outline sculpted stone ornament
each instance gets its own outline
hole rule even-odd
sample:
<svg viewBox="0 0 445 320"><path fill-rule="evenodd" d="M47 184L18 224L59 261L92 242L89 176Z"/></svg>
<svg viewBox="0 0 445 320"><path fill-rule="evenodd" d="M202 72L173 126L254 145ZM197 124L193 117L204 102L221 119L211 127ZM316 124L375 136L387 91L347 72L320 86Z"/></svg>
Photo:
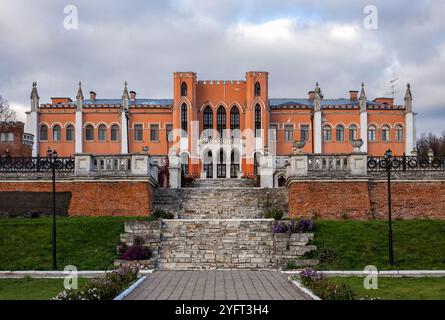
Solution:
<svg viewBox="0 0 445 320"><path fill-rule="evenodd" d="M352 153L359 153L361 152L360 148L362 147L363 143L364 143L362 139L358 139L360 140L354 140L350 142L353 148Z"/></svg>
<svg viewBox="0 0 445 320"><path fill-rule="evenodd" d="M303 154L304 152L304 150L303 149L306 144L306 141L301 141L295 140L297 141L294 141L293 149L293 153L294 155Z"/></svg>

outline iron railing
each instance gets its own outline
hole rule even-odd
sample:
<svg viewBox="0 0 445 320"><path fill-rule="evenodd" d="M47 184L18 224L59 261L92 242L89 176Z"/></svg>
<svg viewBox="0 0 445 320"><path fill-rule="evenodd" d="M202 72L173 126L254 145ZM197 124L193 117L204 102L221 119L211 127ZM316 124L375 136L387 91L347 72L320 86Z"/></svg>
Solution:
<svg viewBox="0 0 445 320"><path fill-rule="evenodd" d="M56 158L42 157L11 157L8 156L4 157L0 157L0 172L7 173L18 173L41 172L50 172L52 169L52 165L54 161L54 163L56 172L74 172L75 165L74 158L70 157L60 157Z"/></svg>
<svg viewBox="0 0 445 320"><path fill-rule="evenodd" d="M399 157L395 156L390 158L391 170L396 171L441 171L445 170L445 158L433 157L427 157L421 158L417 156L408 156L404 155ZM372 172L381 171L387 171L388 160L382 156L378 157L370 156L367 163L368 170Z"/></svg>
<svg viewBox="0 0 445 320"><path fill-rule="evenodd" d="M349 155L338 155L335 154L331 155L308 155L308 171L345 171L349 170Z"/></svg>

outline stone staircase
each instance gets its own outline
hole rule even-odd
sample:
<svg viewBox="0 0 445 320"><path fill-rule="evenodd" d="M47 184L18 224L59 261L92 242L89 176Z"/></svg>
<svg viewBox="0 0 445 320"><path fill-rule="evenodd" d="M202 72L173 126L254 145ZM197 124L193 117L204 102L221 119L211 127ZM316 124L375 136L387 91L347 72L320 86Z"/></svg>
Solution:
<svg viewBox="0 0 445 320"><path fill-rule="evenodd" d="M271 219L262 219L265 210L279 207L286 212L288 204L287 188L268 189L253 187L253 180L239 179L215 179L213 180L195 180L192 187L179 189L157 189L154 193L153 209L167 210L175 214L176 219L147 222L141 221L130 221L125 224L125 233L121 235L121 242L131 245L136 237L142 237L146 245L152 248L154 257L153 266L158 269L167 270L230 269L275 269L291 263L298 266L313 265L315 261L302 259L305 254L317 248L308 244L313 238L313 233L295 234L274 234L272 230L275 222Z"/></svg>

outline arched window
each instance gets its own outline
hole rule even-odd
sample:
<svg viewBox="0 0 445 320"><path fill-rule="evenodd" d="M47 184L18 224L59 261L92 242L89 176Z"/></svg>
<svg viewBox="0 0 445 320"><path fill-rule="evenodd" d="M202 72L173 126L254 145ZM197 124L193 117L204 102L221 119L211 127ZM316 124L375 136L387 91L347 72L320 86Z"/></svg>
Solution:
<svg viewBox="0 0 445 320"><path fill-rule="evenodd" d="M48 139L48 129L47 125L42 125L40 126L39 135L40 141L47 141Z"/></svg>
<svg viewBox="0 0 445 320"><path fill-rule="evenodd" d="M119 126L115 124L111 126L111 141L118 141L119 139Z"/></svg>
<svg viewBox="0 0 445 320"><path fill-rule="evenodd" d="M259 104L258 103L255 107L255 137L261 137L261 108Z"/></svg>
<svg viewBox="0 0 445 320"><path fill-rule="evenodd" d="M387 142L390 141L390 130L389 126L385 125L382 128L382 140L383 142Z"/></svg>
<svg viewBox="0 0 445 320"><path fill-rule="evenodd" d="M323 128L323 141L331 141L332 139L332 129L330 125L324 125Z"/></svg>
<svg viewBox="0 0 445 320"><path fill-rule="evenodd" d="M255 96L260 96L261 94L261 87L259 82L256 82L255 85Z"/></svg>
<svg viewBox="0 0 445 320"><path fill-rule="evenodd" d="M181 87L181 96L183 97L187 96L187 84L184 82L182 82Z"/></svg>
<svg viewBox="0 0 445 320"><path fill-rule="evenodd" d="M218 157L217 168L217 178L226 178L226 169L225 158L223 149L220 149Z"/></svg>
<svg viewBox="0 0 445 320"><path fill-rule="evenodd" d="M180 159L181 161L181 168L183 173L188 175L189 173L189 157L187 153L185 152L184 151L181 155Z"/></svg>
<svg viewBox="0 0 445 320"><path fill-rule="evenodd" d="M254 156L254 175L257 176L258 176L259 172L258 173L259 164L259 160L258 153L255 153Z"/></svg>
<svg viewBox="0 0 445 320"><path fill-rule="evenodd" d="M344 127L343 125L337 125L336 130L336 141L343 142L345 140Z"/></svg>
<svg viewBox="0 0 445 320"><path fill-rule="evenodd" d="M106 141L107 137L107 129L106 125L102 124L98 126L98 140L101 141Z"/></svg>
<svg viewBox="0 0 445 320"><path fill-rule="evenodd" d="M237 150L232 150L231 153L231 159L230 170L230 174L231 178L237 178L238 176L238 172L240 171L239 156L238 152L235 151Z"/></svg>
<svg viewBox="0 0 445 320"><path fill-rule="evenodd" d="M53 141L61 141L61 127L60 125L57 125L53 126Z"/></svg>
<svg viewBox="0 0 445 320"><path fill-rule="evenodd" d="M239 110L237 106L233 106L230 113L230 122L231 136L234 138L239 138L240 134L240 115Z"/></svg>
<svg viewBox="0 0 445 320"><path fill-rule="evenodd" d="M373 125L372 125L368 127L368 141L376 141L376 127Z"/></svg>
<svg viewBox="0 0 445 320"><path fill-rule="evenodd" d="M404 137L403 128L401 125L397 125L395 128L395 131L396 141L401 142L399 141L403 141Z"/></svg>
<svg viewBox="0 0 445 320"><path fill-rule="evenodd" d="M68 125L66 128L66 141L73 141L74 139L74 130L75 130L73 125Z"/></svg>
<svg viewBox="0 0 445 320"><path fill-rule="evenodd" d="M222 106L220 106L217 111L217 130L220 138L224 138L223 133L224 135L224 131L226 128L226 111L224 107Z"/></svg>
<svg viewBox="0 0 445 320"><path fill-rule="evenodd" d="M213 112L211 107L209 106L207 106L204 111L203 120L204 138L210 137L212 136L213 122Z"/></svg>
<svg viewBox="0 0 445 320"><path fill-rule="evenodd" d="M85 129L85 140L88 141L93 141L94 139L94 127L91 125L87 125Z"/></svg>
<svg viewBox="0 0 445 320"><path fill-rule="evenodd" d="M356 125L350 125L349 128L349 139L350 141L354 141L358 140L358 130Z"/></svg>
<svg viewBox="0 0 445 320"><path fill-rule="evenodd" d="M188 133L188 115L187 106L184 102L181 107L181 136L183 137L187 137Z"/></svg>
<svg viewBox="0 0 445 320"><path fill-rule="evenodd" d="M212 152L210 149L205 156L204 159L203 169L206 173L206 178L213 178L213 157Z"/></svg>

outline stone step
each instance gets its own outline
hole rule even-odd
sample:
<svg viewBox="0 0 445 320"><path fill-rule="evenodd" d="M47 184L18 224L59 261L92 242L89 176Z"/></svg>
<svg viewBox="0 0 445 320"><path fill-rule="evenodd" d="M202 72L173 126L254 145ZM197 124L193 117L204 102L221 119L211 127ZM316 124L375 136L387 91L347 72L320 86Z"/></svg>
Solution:
<svg viewBox="0 0 445 320"><path fill-rule="evenodd" d="M249 188L256 187L257 183L255 179L243 179L245 178L238 179L234 179L219 178L215 179L197 179L193 181L192 187L195 188L205 188L226 187L228 188L233 187L242 187Z"/></svg>

